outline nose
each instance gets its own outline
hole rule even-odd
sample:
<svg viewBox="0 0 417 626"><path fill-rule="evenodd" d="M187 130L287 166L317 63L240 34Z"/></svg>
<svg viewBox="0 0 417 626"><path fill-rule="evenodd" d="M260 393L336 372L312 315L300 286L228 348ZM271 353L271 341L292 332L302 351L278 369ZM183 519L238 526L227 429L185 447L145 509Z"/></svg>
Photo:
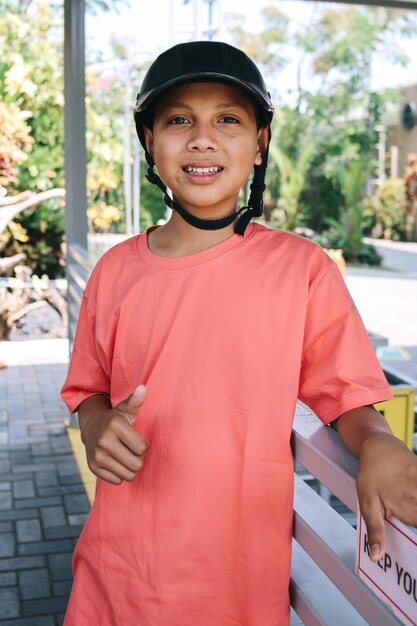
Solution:
<svg viewBox="0 0 417 626"><path fill-rule="evenodd" d="M188 149L192 151L214 151L218 149L218 143L215 134L215 130L210 123L202 121L194 123L191 135L188 142Z"/></svg>

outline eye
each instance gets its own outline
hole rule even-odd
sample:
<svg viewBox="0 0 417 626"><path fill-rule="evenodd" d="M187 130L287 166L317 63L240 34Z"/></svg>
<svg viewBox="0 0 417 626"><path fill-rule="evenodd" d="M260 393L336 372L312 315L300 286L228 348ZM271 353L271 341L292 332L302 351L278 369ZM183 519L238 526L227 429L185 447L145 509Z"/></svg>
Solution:
<svg viewBox="0 0 417 626"><path fill-rule="evenodd" d="M187 118L183 116L175 116L168 121L169 124L178 125L187 124L188 122Z"/></svg>
<svg viewBox="0 0 417 626"><path fill-rule="evenodd" d="M222 116L219 121L222 123L231 124L238 124L239 122L239 120L235 117L231 115L224 115L226 116Z"/></svg>

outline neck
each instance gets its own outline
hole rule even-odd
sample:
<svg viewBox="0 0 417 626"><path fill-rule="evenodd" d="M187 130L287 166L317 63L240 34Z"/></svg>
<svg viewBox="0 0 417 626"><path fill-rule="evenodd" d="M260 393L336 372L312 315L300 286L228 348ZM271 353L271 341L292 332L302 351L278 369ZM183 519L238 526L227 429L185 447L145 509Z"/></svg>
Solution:
<svg viewBox="0 0 417 626"><path fill-rule="evenodd" d="M182 217L174 210L168 222L159 228L152 231L149 235L148 244L152 252L160 256L175 257L186 256L206 250L224 241L234 234L234 223L220 230L208 231L193 227L182 219Z"/></svg>

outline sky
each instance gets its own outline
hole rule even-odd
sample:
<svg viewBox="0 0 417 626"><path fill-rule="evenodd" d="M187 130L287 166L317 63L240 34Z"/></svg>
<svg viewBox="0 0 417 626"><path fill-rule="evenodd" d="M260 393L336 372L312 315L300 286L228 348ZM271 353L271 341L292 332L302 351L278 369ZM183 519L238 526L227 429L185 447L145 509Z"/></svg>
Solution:
<svg viewBox="0 0 417 626"><path fill-rule="evenodd" d="M131 51L132 58L137 58L141 61L153 58L161 51L178 42L201 38L206 38L202 34L208 22L208 0L184 0L162 0L130 0L130 8L120 5L119 15L112 13L103 13L97 16L88 15L86 22L87 50L101 50L104 58L109 58L109 41L113 33L126 44ZM246 29L251 33L261 28L260 9L272 0L264 0L214 0L213 25L218 27L215 39L232 42L225 26L228 14L244 15ZM406 69L390 66L387 59L374 64L372 89L379 89L417 83L417 33L415 39L405 41L403 45L412 60ZM324 3L318 2L304 2L300 0L275 0L274 4L289 16L294 23L308 23L314 11ZM281 82L284 90L287 94L295 91L297 51L291 51L294 59L281 73ZM196 24L194 8L197 3L201 20Z"/></svg>

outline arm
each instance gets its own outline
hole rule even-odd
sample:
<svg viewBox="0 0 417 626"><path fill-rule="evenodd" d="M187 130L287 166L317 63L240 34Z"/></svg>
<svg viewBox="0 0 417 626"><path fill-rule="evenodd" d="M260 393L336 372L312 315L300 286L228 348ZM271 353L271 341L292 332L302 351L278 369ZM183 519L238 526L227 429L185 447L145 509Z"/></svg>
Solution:
<svg viewBox="0 0 417 626"><path fill-rule="evenodd" d="M136 432L133 426L140 407L144 403L146 396L146 388L141 384L135 389L134 393L116 407L112 408L109 399L103 395L93 395L84 400L78 408L78 415L82 441L85 447L88 465L95 475L113 484L120 484L123 480L132 481L143 464L144 456L149 444Z"/></svg>
<svg viewBox="0 0 417 626"><path fill-rule="evenodd" d="M407 524L417 525L417 456L410 452L403 442L394 436L382 415L371 406L365 406L348 411L340 416L335 426L347 447L359 458L359 467L356 479L356 484L360 509L367 528L372 560L378 561L385 551L385 542L384 517L395 516Z"/></svg>

